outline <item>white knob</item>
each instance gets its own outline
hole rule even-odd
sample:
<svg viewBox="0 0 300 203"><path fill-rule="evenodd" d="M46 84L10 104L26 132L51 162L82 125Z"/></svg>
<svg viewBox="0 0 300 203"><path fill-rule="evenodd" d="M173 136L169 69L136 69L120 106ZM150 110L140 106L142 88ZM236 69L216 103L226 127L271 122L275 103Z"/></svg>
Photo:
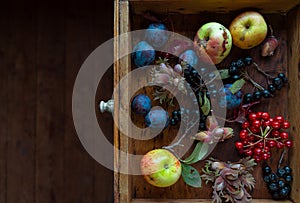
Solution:
<svg viewBox="0 0 300 203"><path fill-rule="evenodd" d="M113 113L114 109L114 100L112 99L110 100L106 101L108 102L101 101L99 106L100 110L103 114L103 112L108 112Z"/></svg>

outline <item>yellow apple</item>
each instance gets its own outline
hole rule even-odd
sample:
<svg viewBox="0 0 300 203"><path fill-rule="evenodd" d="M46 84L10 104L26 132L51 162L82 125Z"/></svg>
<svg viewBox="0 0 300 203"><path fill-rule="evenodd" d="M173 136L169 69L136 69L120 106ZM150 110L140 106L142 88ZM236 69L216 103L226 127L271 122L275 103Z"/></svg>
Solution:
<svg viewBox="0 0 300 203"><path fill-rule="evenodd" d="M247 11L243 13L242 13L235 18L234 19L231 23L229 27L230 32L233 40L233 44L238 47L242 49L250 49L260 44L266 38L267 32L267 25L265 21L263 16L259 13L254 11Z"/></svg>
<svg viewBox="0 0 300 203"><path fill-rule="evenodd" d="M176 183L180 177L181 176L181 172L182 170L180 161L175 157L172 153L165 149L156 149L150 151L146 154L143 157L140 163L140 165L141 171L144 176L145 180L152 185L158 187L167 187L172 185Z"/></svg>

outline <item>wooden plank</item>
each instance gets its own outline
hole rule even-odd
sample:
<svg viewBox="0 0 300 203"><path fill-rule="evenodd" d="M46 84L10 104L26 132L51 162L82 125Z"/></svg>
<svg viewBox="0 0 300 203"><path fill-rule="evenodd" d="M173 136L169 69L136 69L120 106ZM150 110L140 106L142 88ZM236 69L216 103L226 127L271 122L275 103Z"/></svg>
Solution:
<svg viewBox="0 0 300 203"><path fill-rule="evenodd" d="M180 13L185 14L196 14L202 12L207 12L228 13L239 10L242 10L246 8L255 8L255 10L258 10L263 13L285 13L287 12L298 4L299 4L299 1L291 0L277 0L275 5L272 0L244 0L234 4L232 0L221 1L219 0L202 1L196 0L171 0L173 1L165 0L129 0L133 9L134 13L138 14L142 14L146 11L159 12Z"/></svg>
<svg viewBox="0 0 300 203"><path fill-rule="evenodd" d="M94 5L91 12L93 13L92 36L92 46L95 48L113 37L113 5L114 7L113 1L109 0L105 0L103 1L95 1ZM110 67L104 75L101 80L98 86L96 97L95 107L99 125L107 139L113 144L113 119L111 114L107 113L100 113L98 109L98 105L101 100L106 101L111 99L113 90L113 67ZM94 189L94 202L104 202L109 203L113 202L113 189L114 191L113 180L114 174L113 170L108 169L98 163L95 163L94 173L95 175L94 182L95 180ZM111 163L113 163L113 151L109 152L105 152L111 157ZM113 49L110 54L113 55Z"/></svg>
<svg viewBox="0 0 300 203"><path fill-rule="evenodd" d="M0 29L1 27L0 36L0 67L1 71L0 78L0 102L1 106L0 111L0 121L1 119L0 126L0 202L6 202L7 184L7 157L6 155L7 151L8 121L9 116L8 115L8 96L11 84L8 81L9 72L8 63L8 55L7 50L9 46L10 41L9 32L9 19L10 17L8 9L6 8L7 4L1 1L0 10Z"/></svg>
<svg viewBox="0 0 300 203"><path fill-rule="evenodd" d="M35 149L36 103L36 87L37 83L36 76L36 1L19 2L13 1L11 5L4 7L9 10L9 21L11 38L8 42L9 46L6 51L9 64L4 68L9 69L9 79L8 81L11 85L8 97L8 110L7 115L8 119L7 134L8 132L7 147L7 197L6 202L17 202L30 203L35 202L34 198L35 194Z"/></svg>
<svg viewBox="0 0 300 203"><path fill-rule="evenodd" d="M117 127L115 125L114 130L114 142L115 150L114 155L115 171L122 170L122 167L129 168L129 162L128 158L124 157L120 157L120 150L126 153L130 153L131 147L130 139L125 135L129 133L129 129L124 129L124 133L120 133ZM129 6L128 1L123 1L115 0L115 19L114 33L115 37L123 33L130 31ZM125 174L115 173L114 180L114 198L115 202L126 203L130 203L132 194L131 187L131 177ZM121 78L127 74L130 70L130 57L124 57L116 62L114 66L114 87L116 87ZM123 40L119 41L116 37L114 51L115 49L115 58L119 58L118 56L122 51L130 49L130 45L129 40ZM119 120L114 120L120 124L121 124L119 119L120 115L118 111L120 102L120 95L115 94L114 97L115 105L114 118ZM125 91L122 95L122 97L129 98Z"/></svg>
<svg viewBox="0 0 300 203"><path fill-rule="evenodd" d="M35 201L44 203L57 202L63 202L63 196L67 189L63 187L64 176L63 172L64 162L64 124L64 100L65 91L64 87L65 77L65 42L64 1L46 1L48 2L38 3L38 15L37 58L37 108L36 131L36 181L36 188Z"/></svg>
<svg viewBox="0 0 300 203"><path fill-rule="evenodd" d="M83 202L94 202L94 161L85 150L80 142L74 127L72 115L72 96L73 86L78 72L83 62L93 50L91 46L91 28L92 18L90 10L93 6L92 1L84 1L78 0L74 1L68 0L66 3L66 45L65 50L66 56L65 60L66 65L65 74L65 126L64 149L64 176L66 177L64 180L64 194L63 203Z"/></svg>
<svg viewBox="0 0 300 203"><path fill-rule="evenodd" d="M294 144L293 150L291 154L292 155L290 163L293 169L293 176L294 178L292 188L292 199L295 201L300 199L300 192L299 194L300 186L300 161L300 154L298 151L300 147L300 137L299 139L300 131L300 115L299 111L300 101L300 22L300 6L296 8L288 14L289 27L288 34L288 45L289 49L287 50L288 54L288 72L289 82L290 86L288 94L289 100L288 99L289 113L289 119L291 124L290 133L292 135Z"/></svg>
<svg viewBox="0 0 300 203"><path fill-rule="evenodd" d="M213 201L209 199L163 199L159 200L155 199L133 199L131 203L210 203ZM267 199L255 199L250 202L252 203L278 203L278 201ZM280 203L291 203L291 201L285 200L287 201L282 200L284 201L280 201Z"/></svg>

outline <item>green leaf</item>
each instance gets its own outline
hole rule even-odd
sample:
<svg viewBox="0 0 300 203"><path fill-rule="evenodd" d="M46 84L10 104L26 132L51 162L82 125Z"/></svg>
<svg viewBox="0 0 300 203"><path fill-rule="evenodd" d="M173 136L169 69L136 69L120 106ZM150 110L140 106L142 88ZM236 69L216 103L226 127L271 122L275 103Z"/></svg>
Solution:
<svg viewBox="0 0 300 203"><path fill-rule="evenodd" d="M181 174L183 179L187 185L197 188L200 188L201 186L201 177L198 171L193 167L189 165L185 164L181 164L182 168L182 174Z"/></svg>
<svg viewBox="0 0 300 203"><path fill-rule="evenodd" d="M193 151L190 156L185 159L186 160L182 160L180 161L186 164L192 164L197 162L203 159L207 153L209 148L209 145L205 143L201 142L198 142L195 147Z"/></svg>
<svg viewBox="0 0 300 203"><path fill-rule="evenodd" d="M232 86L230 88L231 93L234 94L238 92L243 86L245 84L245 80L244 79L240 79L238 80L232 84Z"/></svg>
<svg viewBox="0 0 300 203"><path fill-rule="evenodd" d="M228 69L220 69L222 70L218 70L218 71L220 75L221 79L226 79L230 77Z"/></svg>
<svg viewBox="0 0 300 203"><path fill-rule="evenodd" d="M209 99L207 97L205 93L204 95L204 99L203 97L204 101L203 105L201 105L201 109L203 113L203 114L207 116L210 112L211 108L211 104Z"/></svg>

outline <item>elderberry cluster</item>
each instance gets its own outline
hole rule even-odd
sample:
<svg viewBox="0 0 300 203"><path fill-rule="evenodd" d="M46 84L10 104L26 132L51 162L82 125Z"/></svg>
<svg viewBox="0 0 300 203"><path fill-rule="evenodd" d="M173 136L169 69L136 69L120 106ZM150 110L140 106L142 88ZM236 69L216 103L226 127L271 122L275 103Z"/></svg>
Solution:
<svg viewBox="0 0 300 203"><path fill-rule="evenodd" d="M252 64L253 62L253 61L252 57L248 57L250 56L244 58L240 58L235 61L231 62L229 69L228 67L228 72L230 76L230 78L234 81L235 81L241 78L240 73L241 69Z"/></svg>
<svg viewBox="0 0 300 203"><path fill-rule="evenodd" d="M267 165L265 165L262 169L264 182L266 183L269 191L272 195L272 198L277 200L282 199L286 199L289 197L291 190L291 185L290 185L293 179L292 176L292 169L288 166L286 166L282 168L278 168L276 172L277 173L273 173L271 167Z"/></svg>

